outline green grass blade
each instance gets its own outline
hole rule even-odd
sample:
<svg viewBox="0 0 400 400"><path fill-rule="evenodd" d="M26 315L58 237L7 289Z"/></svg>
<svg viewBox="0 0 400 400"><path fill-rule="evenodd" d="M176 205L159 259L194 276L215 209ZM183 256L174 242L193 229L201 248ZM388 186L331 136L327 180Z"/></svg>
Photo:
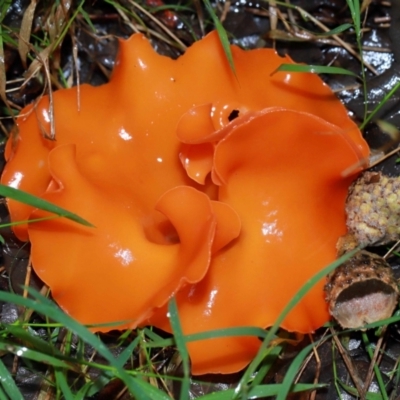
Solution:
<svg viewBox="0 0 400 400"><path fill-rule="evenodd" d="M288 72L305 73L328 74L336 74L347 75L352 76L358 78L358 76L352 72L346 69L338 67L327 66L311 65L287 64L281 64L276 70L271 73L271 76L278 72Z"/></svg>
<svg viewBox="0 0 400 400"><path fill-rule="evenodd" d="M51 344L36 336L30 331L27 330L18 325L5 325L4 330L9 333L22 342L30 345L30 348L40 351L42 353L55 356L61 357L64 355L60 351Z"/></svg>
<svg viewBox="0 0 400 400"><path fill-rule="evenodd" d="M236 75L236 72L233 58L227 33L225 29L217 16L214 11L209 1L210 0L203 0L203 1L208 12L212 19L217 31L220 40L232 72Z"/></svg>
<svg viewBox="0 0 400 400"><path fill-rule="evenodd" d="M338 267L355 255L360 249L358 246L357 248L345 254L324 268L307 281L301 288L293 297L285 307L279 316L274 325L269 331L267 336L265 340L269 339L270 331L276 331L272 334L275 334L281 324L286 317L289 313L300 301L316 283L327 276L331 272Z"/></svg>
<svg viewBox="0 0 400 400"><path fill-rule="evenodd" d="M140 340L140 336L138 336L129 344L119 356L116 362L117 365L122 368L132 355L132 354L134 350L139 344Z"/></svg>
<svg viewBox="0 0 400 400"><path fill-rule="evenodd" d="M304 27L299 26L299 29L300 28L311 35L318 38L322 38L329 37L335 35L337 35L346 31L353 27L353 24L347 23L346 23L326 32L316 32L312 30L305 29ZM297 38L293 37L290 39L294 40ZM299 38L299 40L305 40L300 38Z"/></svg>
<svg viewBox="0 0 400 400"><path fill-rule="evenodd" d="M55 368L55 377L57 385L61 390L64 399L67 400L75 400L75 397L70 388L66 378L66 370L58 368Z"/></svg>
<svg viewBox="0 0 400 400"><path fill-rule="evenodd" d="M53 213L61 217L64 217L80 224L90 227L95 227L91 223L82 218L77 215L66 210L49 202L24 191L0 184L0 195L31 206L46 211Z"/></svg>
<svg viewBox="0 0 400 400"><path fill-rule="evenodd" d="M268 352L263 361L252 383L252 385L254 388L261 384L269 371L271 369L281 353L283 353L283 350L286 346L282 343L268 348Z"/></svg>
<svg viewBox="0 0 400 400"><path fill-rule="evenodd" d="M12 5L12 0L4 0L1 5L0 8L0 23L2 23L7 13L8 8Z"/></svg>
<svg viewBox="0 0 400 400"><path fill-rule="evenodd" d="M254 399L267 397L274 396L278 395L282 389L283 383L279 384L275 384L261 385L257 386L250 391L248 398ZM235 396L235 389L230 389L222 391L212 393L199 397L198 396L198 400L232 400ZM301 392L324 388L328 385L324 384L300 384L293 385L292 389L289 393L297 393Z"/></svg>
<svg viewBox="0 0 400 400"><path fill-rule="evenodd" d="M285 382L280 384L272 385L261 385L256 387L250 391L251 398L260 398L268 396L276 396L281 392L285 385ZM325 388L328 385L324 384L297 384L292 386L290 393L295 393L312 390ZM270 386L275 386L275 388L270 388Z"/></svg>
<svg viewBox="0 0 400 400"><path fill-rule="evenodd" d="M307 356L312 350L316 343L312 343L300 351L290 365L289 368L285 374L281 387L277 396L276 400L286 400L291 390L293 383L302 364L304 360Z"/></svg>
<svg viewBox="0 0 400 400"><path fill-rule="evenodd" d="M179 318L177 306L176 302L175 297L170 299L168 304L169 318L171 326L174 336L177 347L179 352L182 359L183 373L183 377L181 385L180 400L185 400L189 399L190 375L190 371L189 356L186 345L185 339Z"/></svg>
<svg viewBox="0 0 400 400"><path fill-rule="evenodd" d="M338 381L340 386L348 393L353 396L357 398L359 398L359 394L356 388L347 385L339 380ZM381 400L383 399L381 394L378 393L368 392L365 395L365 399L368 400Z"/></svg>
<svg viewBox="0 0 400 400"><path fill-rule="evenodd" d="M357 46L361 64L361 78L363 87L364 107L364 121L367 117L368 107L368 95L366 77L364 65L363 53L362 40L361 42L362 34L361 18L360 11L361 13L360 6L360 0L346 0L348 6L351 14L352 19L356 37Z"/></svg>
<svg viewBox="0 0 400 400"><path fill-rule="evenodd" d="M267 334L267 330L257 327L252 327L245 326L241 327L227 328L222 329L212 330L204 332L189 335L185 336L185 343L189 342L224 337L228 337L253 336L262 338L265 338ZM173 339L164 339L157 337L153 338L149 336L152 340L152 342L145 343L144 347L153 348L172 346L174 343Z"/></svg>
<svg viewBox="0 0 400 400"><path fill-rule="evenodd" d="M277 319L274 324L269 330L260 348L258 353L247 368L240 381L238 387L244 391L248 390L247 383L252 381L252 377L268 352L268 347L270 344L283 321L289 313L315 284L322 279L332 271L355 255L360 249L359 247L342 256L320 271L307 281L301 288L292 298L284 308Z"/></svg>
<svg viewBox="0 0 400 400"><path fill-rule="evenodd" d="M11 400L24 400L24 399L15 382L12 376L8 370L5 366L2 360L0 358L0 380L1 386L4 390L5 392ZM4 394L4 398L8 398L5 396Z"/></svg>
<svg viewBox="0 0 400 400"><path fill-rule="evenodd" d="M226 328L224 329L212 330L205 332L187 335L185 339L187 343L188 342L194 341L211 339L220 337L243 336L254 336L264 338L268 332L266 330L258 327L252 327L244 326L242 327Z"/></svg>
<svg viewBox="0 0 400 400"><path fill-rule="evenodd" d="M373 323L368 324L363 327L363 329L367 330L369 329L380 328L383 326L392 324L400 322L400 315L395 315L391 317L383 320L377 321Z"/></svg>
<svg viewBox="0 0 400 400"><path fill-rule="evenodd" d="M360 130L363 130L365 127L372 119L376 114L384 105L394 94L400 87L400 82L398 82L384 97L380 102L369 115L365 118L363 122L359 127Z"/></svg>
<svg viewBox="0 0 400 400"><path fill-rule="evenodd" d="M168 338L170 339L161 339L154 341L147 342L143 344L143 347L146 348L161 348L173 346L175 345L174 339L172 338Z"/></svg>
<svg viewBox="0 0 400 400"><path fill-rule="evenodd" d="M342 33L347 30L348 30L353 27L353 25L349 23L346 23L326 32L320 33L313 33L315 36L320 37L327 37L335 35Z"/></svg>
<svg viewBox="0 0 400 400"><path fill-rule="evenodd" d="M144 334L154 342L155 341L164 340L161 336L156 333L151 329L147 327L146 326L143 330ZM171 341L171 345L173 344Z"/></svg>
<svg viewBox="0 0 400 400"><path fill-rule="evenodd" d="M0 350L6 352L11 353L17 356L26 358L30 360L49 365L62 368L70 369L74 370L75 368L72 364L50 355L48 355L39 351L29 349L25 346L17 345L14 343L4 341L0 341Z"/></svg>
<svg viewBox="0 0 400 400"><path fill-rule="evenodd" d="M380 370L375 361L373 366L375 374L375 375L378 385L379 388L381 392L381 396L383 400L389 400L389 397L386 392L385 388L385 384ZM362 334L363 342L371 361L372 362L374 354L373 353L372 347L368 337L365 331Z"/></svg>
<svg viewBox="0 0 400 400"><path fill-rule="evenodd" d="M104 387L109 383L113 377L112 373L108 371L102 371L104 372L95 379L96 380L91 380L83 387L82 387L76 395L77 398L81 398L83 400L94 396Z"/></svg>
<svg viewBox="0 0 400 400"><path fill-rule="evenodd" d="M24 307L35 310L37 312L45 315L50 319L57 321L67 328L75 333L83 340L94 348L102 357L106 359L111 366L115 368L116 372L116 377L120 378L137 400L148 400L149 398L140 380L127 374L117 363L116 359L104 343L94 334L85 327L61 311L54 303L31 288L26 289L35 300L27 298L11 293L0 291L0 301L18 304ZM65 363L58 366L69 367Z"/></svg>
<svg viewBox="0 0 400 400"><path fill-rule="evenodd" d="M1 388L1 385L0 387L0 400L10 400L10 399Z"/></svg>
<svg viewBox="0 0 400 400"><path fill-rule="evenodd" d="M55 219L59 218L59 216L56 215L47 217L33 219L27 220L17 221L8 223L0 224L0 228L12 227L15 226L22 225L30 223L39 222Z"/></svg>
<svg viewBox="0 0 400 400"><path fill-rule="evenodd" d="M173 400L166 393L158 389L147 382L143 380L138 380L138 384L148 396L149 400Z"/></svg>
<svg viewBox="0 0 400 400"><path fill-rule="evenodd" d="M349 7L357 37L359 37L361 33L361 25L360 4L360 0L346 0L348 7Z"/></svg>
<svg viewBox="0 0 400 400"><path fill-rule="evenodd" d="M92 397L99 392L99 390L103 388L110 380L111 379L107 379L104 383L101 379L103 378L102 377L101 374L98 378L92 381L87 382L79 389L77 393L75 393L75 400L84 400L88 398Z"/></svg>
<svg viewBox="0 0 400 400"><path fill-rule="evenodd" d="M56 42L54 43L52 48L54 49L58 48L64 39L73 22L77 16L81 11L84 4L85 0L82 0L75 11L74 11L73 15L69 17L62 31L57 38Z"/></svg>
<svg viewBox="0 0 400 400"><path fill-rule="evenodd" d="M96 33L96 28L93 24L88 13L84 10L82 6L80 6L79 11L82 15L84 19L87 24L91 29L93 33Z"/></svg>

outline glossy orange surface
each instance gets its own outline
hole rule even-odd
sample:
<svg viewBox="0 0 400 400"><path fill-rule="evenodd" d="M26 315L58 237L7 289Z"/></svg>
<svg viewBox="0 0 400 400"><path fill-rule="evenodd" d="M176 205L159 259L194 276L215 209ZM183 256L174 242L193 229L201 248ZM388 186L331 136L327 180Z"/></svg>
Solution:
<svg viewBox="0 0 400 400"><path fill-rule="evenodd" d="M54 93L55 140L51 140L49 100L47 96L24 109L18 121L19 133L8 141L6 152L7 163L1 182L45 198L89 220L96 228L85 228L62 218L18 227L14 231L23 240L31 240L33 265L40 278L50 286L54 298L65 311L83 323L126 322L116 325L119 329L136 326L148 320L166 330L170 329L165 314L165 304L176 292L185 334L230 326L252 325L266 327L272 324L283 307L304 282L335 258L336 239L345 232L344 201L348 186L356 175L343 177L344 171L368 156L368 148L343 106L316 74L272 73L281 63L293 62L287 57L282 59L269 49L245 51L232 45L236 76L230 69L217 35L213 32L190 48L177 61L158 55L142 35L135 35L126 41L120 41L120 51L110 83L99 87L83 86ZM226 338L215 341L197 342L189 345L194 373L238 371L249 362L260 344L255 338ZM320 282L287 318L283 326L292 331L311 332L329 319ZM9 200L8 204L13 221L40 217L48 214Z"/></svg>
<svg viewBox="0 0 400 400"><path fill-rule="evenodd" d="M281 311L307 280L320 270L336 259L336 240L346 232L344 207L348 187L353 178L343 177L342 173L358 159L357 151L343 136L341 129L311 114L279 108L270 108L233 127L216 146L214 160L214 172L220 182L219 200L232 206L238 212L242 225L240 236L233 244L223 249L213 257L209 271L202 281L177 293L177 302L184 333L189 334L228 327L249 326L265 327L272 325ZM257 353L260 340L244 336L188 343L194 373L231 373L243 369ZM310 333L330 319L323 291L324 281L319 281L283 322L282 327L290 331ZM149 322L168 331L169 324L165 310L160 310Z"/></svg>

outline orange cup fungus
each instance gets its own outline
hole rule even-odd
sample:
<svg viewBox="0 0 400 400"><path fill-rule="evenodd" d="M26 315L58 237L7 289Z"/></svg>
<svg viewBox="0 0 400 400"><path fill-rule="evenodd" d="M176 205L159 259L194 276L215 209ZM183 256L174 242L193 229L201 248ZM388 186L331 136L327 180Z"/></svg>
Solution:
<svg viewBox="0 0 400 400"><path fill-rule="evenodd" d="M2 182L48 200L90 221L96 228L88 228L62 218L17 226L13 229L20 240L31 240L33 266L40 278L51 288L53 297L64 310L85 325L122 321L117 329L131 328L149 323L170 332L165 303L175 294L184 334L238 326L270 327L290 299L311 276L336 258L336 240L346 232L344 207L348 188L360 170L353 170L351 177L344 173L369 155L368 147L343 106L318 76L307 73L273 73L281 63L293 63L289 57L279 57L271 48L247 51L231 46L236 73L231 70L216 32L212 33L192 46L177 60L158 55L144 36L139 34L120 42L119 56L110 82L100 87L82 86L55 92L51 109L48 96L25 108L18 119L18 133L9 139L6 149L7 164L2 176ZM259 348L260 341L253 337L230 337L188 343L194 374L236 372L247 365ZM323 282L319 282L286 318L281 326L287 330L305 333L313 331L330 319L323 295ZM48 216L45 212L8 199L12 221ZM101 332L116 328L109 326L93 329Z"/></svg>

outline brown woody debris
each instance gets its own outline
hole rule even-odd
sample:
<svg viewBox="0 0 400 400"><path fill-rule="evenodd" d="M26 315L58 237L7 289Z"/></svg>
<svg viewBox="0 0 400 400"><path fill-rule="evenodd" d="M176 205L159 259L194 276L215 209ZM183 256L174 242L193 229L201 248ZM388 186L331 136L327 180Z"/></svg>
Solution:
<svg viewBox="0 0 400 400"><path fill-rule="evenodd" d="M336 319L343 328L361 328L366 324L378 321L387 318L391 316L397 304L399 293L398 287L393 275L390 265L381 257L366 251L361 251L352 258L340 266L328 276L328 281L325 287L326 297L331 315Z"/></svg>
<svg viewBox="0 0 400 400"><path fill-rule="evenodd" d="M341 239L343 243L339 243L339 253L342 253L349 248L349 243L353 242L353 248L358 244L363 246L382 245L399 240L400 236L400 177L390 177L378 172L365 171L350 187L346 205L347 221L349 236L353 235L353 238L345 237Z"/></svg>

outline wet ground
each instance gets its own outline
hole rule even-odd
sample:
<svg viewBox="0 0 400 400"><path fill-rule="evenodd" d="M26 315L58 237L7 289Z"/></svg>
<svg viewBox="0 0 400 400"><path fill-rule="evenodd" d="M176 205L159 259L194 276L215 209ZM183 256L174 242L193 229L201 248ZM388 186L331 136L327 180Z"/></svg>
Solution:
<svg viewBox="0 0 400 400"><path fill-rule="evenodd" d="M218 3L218 9L232 42L244 48L275 47L281 53L288 53L295 61L311 64L339 66L360 74L360 63L332 38L315 35L319 30L312 21L301 19L296 11L281 8L284 18L294 23L289 31L279 20L275 27L272 10L266 2L240 0ZM117 37L129 37L133 32L129 24L124 23L120 15L112 5L101 2L91 2L83 7L96 32L91 30L82 15L78 17L71 32L67 35L62 44L55 52L50 64L53 75L59 80L77 84L77 76L75 66L78 59L79 66L79 82L98 85L107 81L117 50ZM394 1L371 1L365 21L363 37L364 57L373 71L366 69L368 96L367 110L371 111L390 91L400 79L400 2ZM339 353L332 350L332 341L328 340L318 348L320 363L313 358L307 365L300 377L300 382L322 382L327 384L326 389L314 393L316 399L337 400L339 391L344 399L354 398L341 387L335 387L333 365L335 365L337 378L348 385L353 385L348 369ZM177 35L184 45L188 46L198 37L213 28L200 2L188 2L183 10L170 13L159 11L154 14ZM20 83L26 69L21 61L15 46L8 44L5 48L5 65L7 73L7 97L14 110L18 110L41 94L43 87L43 75L39 75L21 89ZM7 240L1 249L5 269L0 279L0 289L20 291L19 287L25 283L27 262L29 257L29 245L19 243L7 229L0 232ZM291 4L300 7L329 29L351 21L344 0L292 0ZM322 78L329 84L345 104L356 121L361 122L365 113L364 94L359 79L344 75L327 75ZM365 130L365 134L372 147L377 148L388 142L389 138L376 123L378 118L400 128L400 93L394 93ZM393 325L388 327L380 368L388 380L388 392L393 400L400 396L399 383L395 376L389 380L386 375L394 370L400 354L400 326ZM348 352L361 380L367 373L371 362L358 332L346 336ZM233 376L200 378L208 383L193 383L191 389L193 398L214 391L233 387L239 378L238 374ZM286 348L285 355L275 363L275 368L267 375L266 383L280 382L293 358L311 339L305 338L300 345ZM22 366L16 372L16 381L27 399L35 398L42 383L37 374ZM31 1L21 0L13 2L4 20L4 24L14 29L19 29L25 11ZM178 58L182 50L179 46L170 46L152 36L153 44L160 53ZM39 37L44 34L41 25L46 12L42 8L47 5L39 2L33 25L33 33ZM19 311L17 307L9 304L2 304L1 323L15 321ZM95 399L111 399L121 388L116 381L112 387L108 386L99 392ZM400 166L395 155L378 167L393 174L398 174ZM393 256L390 260L397 276L400 277L400 269L397 257ZM149 27L158 31L158 27L142 13L137 12ZM2 119L3 133L11 129L13 122L9 119ZM42 288L41 282L32 274L29 284L38 289ZM345 32L341 37L354 46L354 34ZM7 222L7 211L3 204L0 210L1 221ZM377 392L377 384L373 378L370 388L371 392ZM174 352L162 355L169 363ZM372 331L367 334L373 344L376 340ZM155 10L148 5L156 4L149 1L145 5L151 12ZM8 114L4 104L1 111L3 117ZM312 340L317 340L325 331L320 331ZM13 361L10 357L4 360L10 367ZM310 393L292 398L310 398ZM377 249L383 254L387 249ZM54 82L54 89L61 85ZM178 390L173 384L171 390ZM112 334L107 340L112 341Z"/></svg>

